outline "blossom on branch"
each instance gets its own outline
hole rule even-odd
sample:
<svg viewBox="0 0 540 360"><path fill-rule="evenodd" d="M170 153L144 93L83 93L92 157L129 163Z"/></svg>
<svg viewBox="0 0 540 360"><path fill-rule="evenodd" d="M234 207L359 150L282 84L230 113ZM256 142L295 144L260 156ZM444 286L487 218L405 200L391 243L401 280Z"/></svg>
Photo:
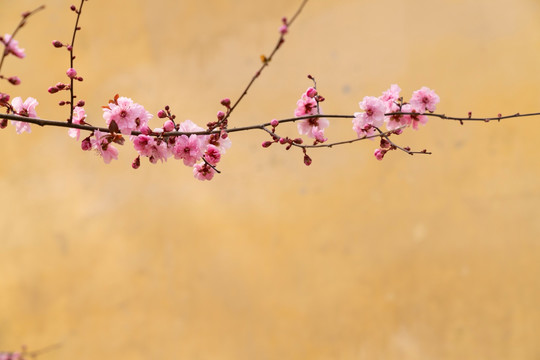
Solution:
<svg viewBox="0 0 540 360"><path fill-rule="evenodd" d="M143 126L147 126L148 122L153 116L141 105L134 103L132 99L124 97L118 97L118 94L114 99L109 102L108 106L103 106L103 117L109 126L114 121L122 134L129 134L135 130L140 130Z"/></svg>
<svg viewBox="0 0 540 360"><path fill-rule="evenodd" d="M12 38L11 34L6 34L2 37L0 37L0 40L6 47L4 51L5 54L12 54L19 58L24 58L25 56L24 49L19 48L18 45L18 41Z"/></svg>
<svg viewBox="0 0 540 360"><path fill-rule="evenodd" d="M72 123L77 124L85 124L84 120L86 119L86 116L84 108L78 106L74 108L73 113ZM79 140L80 133L80 129L72 128L71 127L68 131L68 135L73 138L77 140Z"/></svg>
<svg viewBox="0 0 540 360"><path fill-rule="evenodd" d="M100 132L99 130L94 130L94 138L90 139L91 144L93 149L97 150L98 153L103 159L106 164L110 163L111 159L118 160L118 150L111 144L112 140L110 134Z"/></svg>
<svg viewBox="0 0 540 360"><path fill-rule="evenodd" d="M18 115L33 118L37 118L37 114L35 108L39 104L35 98L29 97L23 102L21 97L17 97L13 99L11 104L14 112ZM31 128L29 123L18 121L10 121L16 127L16 131L19 135L23 132L31 133Z"/></svg>

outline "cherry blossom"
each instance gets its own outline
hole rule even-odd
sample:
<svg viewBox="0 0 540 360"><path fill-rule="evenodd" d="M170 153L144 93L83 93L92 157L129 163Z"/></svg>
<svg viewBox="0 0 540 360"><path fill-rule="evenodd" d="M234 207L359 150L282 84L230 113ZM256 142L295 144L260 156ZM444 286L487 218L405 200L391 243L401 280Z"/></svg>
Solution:
<svg viewBox="0 0 540 360"><path fill-rule="evenodd" d="M85 124L84 120L86 119L86 116L84 108L78 106L74 108L73 113L72 123L77 124ZM73 138L77 140L79 140L80 133L80 129L72 128L71 127L68 131L68 135Z"/></svg>
<svg viewBox="0 0 540 360"><path fill-rule="evenodd" d="M167 146L167 143L161 139L157 139L151 136L142 134L132 138L135 150L137 150L140 155L148 157L151 163L155 163L159 160L162 162L167 160L167 158L171 155Z"/></svg>
<svg viewBox="0 0 540 360"><path fill-rule="evenodd" d="M152 116L149 112L145 110L143 106L133 102L132 99L124 97L115 97L115 100L111 102L107 106L103 108L103 117L109 126L113 120L117 124L118 128L122 134L129 134L135 130L140 130L142 126L147 126L148 122Z"/></svg>
<svg viewBox="0 0 540 360"><path fill-rule="evenodd" d="M8 54L12 54L19 58L24 58L25 56L24 49L19 48L18 45L18 41L12 38L10 34L6 34L2 37L0 37L1 40L4 45L7 45L5 50Z"/></svg>
<svg viewBox="0 0 540 360"><path fill-rule="evenodd" d="M202 181L206 180L210 180L214 177L215 171L214 169L205 163L198 163L200 164L196 164L193 168L193 171L195 178Z"/></svg>
<svg viewBox="0 0 540 360"><path fill-rule="evenodd" d="M90 139L91 144L93 149L97 150L98 153L103 159L106 164L110 163L111 159L118 160L118 150L111 144L110 135L106 133L103 133L98 130L94 130L94 138Z"/></svg>
<svg viewBox="0 0 540 360"><path fill-rule="evenodd" d="M221 157L220 151L219 150L216 146L212 145L208 145L204 157L207 162L211 165L216 166L219 161L220 161Z"/></svg>
<svg viewBox="0 0 540 360"><path fill-rule="evenodd" d="M366 96L359 104L360 108L365 112L354 112L353 127L359 138L372 136L377 133L375 127L380 127L384 122L386 105L383 100L372 96Z"/></svg>
<svg viewBox="0 0 540 360"><path fill-rule="evenodd" d="M23 102L21 97L17 97L13 99L11 104L15 113L22 116L34 118L37 118L35 107L39 104L35 98L29 97ZM16 126L16 131L19 135L23 132L31 133L31 128L29 123L18 121L11 121L12 124Z"/></svg>
<svg viewBox="0 0 540 360"><path fill-rule="evenodd" d="M414 92L410 101L410 103L415 110L420 113L424 113L426 109L431 112L434 112L437 104L440 102L439 96L432 90L426 87L422 87L421 89Z"/></svg>

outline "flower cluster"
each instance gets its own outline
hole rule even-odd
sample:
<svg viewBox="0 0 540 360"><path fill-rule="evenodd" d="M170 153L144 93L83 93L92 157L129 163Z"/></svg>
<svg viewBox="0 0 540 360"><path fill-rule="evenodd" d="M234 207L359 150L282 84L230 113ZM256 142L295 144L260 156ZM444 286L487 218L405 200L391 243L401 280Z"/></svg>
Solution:
<svg viewBox="0 0 540 360"><path fill-rule="evenodd" d="M151 130L148 122L152 116L142 105L135 103L132 99L116 96L108 105L103 107L103 117L109 127L110 133L106 133L96 130L88 137L83 140L81 146L83 150L96 150L106 163L118 158L118 151L114 144L123 145L125 140L122 135L128 135L138 155L131 165L136 169L140 167L140 157L147 157L150 163L164 162L171 157L183 161L184 165L192 167L194 175L198 180L211 180L217 171L215 167L221 159L222 154L231 146L231 142L226 133L210 133L190 120L175 124L175 115L171 114L168 106L158 112L158 118L167 118L162 127ZM84 109L76 107L74 111L73 123L86 123ZM70 136L78 138L78 133L70 131Z"/></svg>
<svg viewBox="0 0 540 360"><path fill-rule="evenodd" d="M297 102L297 107L294 112L295 117L299 117L313 115L318 115L320 112L319 102L324 101L324 97L320 96L315 88L311 87L310 86ZM324 136L324 129L329 126L329 122L327 119L319 117L311 117L300 121L297 124L298 131L301 135L305 135L315 139L315 143L322 143L328 140Z"/></svg>
<svg viewBox="0 0 540 360"><path fill-rule="evenodd" d="M363 112L354 112L353 129L357 134L358 138L370 138L381 137L381 148L375 150L374 156L379 160L382 160L385 154L390 150L394 150L397 148L388 138L390 134L398 135L402 133L405 128L409 126L418 131L419 125L425 125L428 119L424 112L434 112L436 107L440 100L439 96L431 89L424 87L414 92L409 102L404 102L400 94L401 90L398 85L394 84L379 97L367 96L358 104ZM380 128L384 123L389 133L385 136Z"/></svg>

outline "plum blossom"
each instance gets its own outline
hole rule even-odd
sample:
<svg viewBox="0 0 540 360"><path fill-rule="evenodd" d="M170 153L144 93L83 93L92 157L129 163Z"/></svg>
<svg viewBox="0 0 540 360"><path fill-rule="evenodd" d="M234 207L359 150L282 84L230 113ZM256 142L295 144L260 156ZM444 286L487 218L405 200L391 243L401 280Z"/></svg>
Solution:
<svg viewBox="0 0 540 360"><path fill-rule="evenodd" d="M204 158L210 165L216 166L218 162L219 162L221 158L221 154L217 146L212 145L208 145Z"/></svg>
<svg viewBox="0 0 540 360"><path fill-rule="evenodd" d="M397 84L392 84L390 88L382 94L379 98L381 100L387 105L387 108L389 108L391 104L395 103L399 98L401 96L399 96L401 89Z"/></svg>
<svg viewBox="0 0 540 360"><path fill-rule="evenodd" d="M425 115L423 115L423 112L419 112L411 106L410 108L406 105L404 105L402 111L405 112L411 112L411 115L407 115L410 117L410 123L412 127L414 130L418 130L418 126L421 125L425 125L428 121L428 117Z"/></svg>
<svg viewBox="0 0 540 360"><path fill-rule="evenodd" d="M78 106L74 108L73 112L72 123L75 124L85 124L84 120L86 119L86 116L84 108ZM77 140L79 140L80 133L80 129L70 128L68 131L68 135L73 138Z"/></svg>
<svg viewBox="0 0 540 360"><path fill-rule="evenodd" d="M390 131L395 130L401 127L408 126L411 121L410 115L400 114L390 115L385 117L386 124L386 128ZM401 107L394 102L387 110L387 112L392 113L406 112L410 112L410 104L405 104Z"/></svg>
<svg viewBox="0 0 540 360"><path fill-rule="evenodd" d="M203 153L203 145L201 139L196 135L190 135L189 137L186 135L182 135L177 137L174 145L172 149L172 153L176 159L182 159L186 166L192 166L202 157Z"/></svg>
<svg viewBox="0 0 540 360"><path fill-rule="evenodd" d="M168 157L171 156L166 142L160 139L157 139L151 136L142 134L132 138L135 150L142 156L148 157L151 163L155 163L159 160L162 162L167 160Z"/></svg>
<svg viewBox="0 0 540 360"><path fill-rule="evenodd" d="M440 102L439 96L432 90L426 87L422 87L421 89L414 92L410 101L413 109L422 114L427 110L431 112L434 112L437 104Z"/></svg>
<svg viewBox="0 0 540 360"><path fill-rule="evenodd" d="M193 168L194 177L202 181L206 180L210 180L214 177L215 171L214 169L205 163L198 163L200 164L196 164Z"/></svg>
<svg viewBox="0 0 540 360"><path fill-rule="evenodd" d="M327 140L324 136L324 129L329 126L329 121L324 118L309 118L301 120L297 123L298 132L302 135L305 135L309 137L314 138L319 142L323 142ZM318 114L317 101L315 98L317 95L317 91L310 86L297 102L297 107L294 113L296 117Z"/></svg>
<svg viewBox="0 0 540 360"><path fill-rule="evenodd" d="M148 111L147 112L141 104L134 103L132 99L124 97L116 97L114 101L110 103L102 109L104 110L103 117L109 126L113 120L117 124L119 129L122 134L129 134L135 130L140 130L143 126L147 126L152 116Z"/></svg>
<svg viewBox="0 0 540 360"><path fill-rule="evenodd" d="M23 102L21 97L17 97L12 100L13 111L17 114L21 116L29 117L33 118L37 118L37 114L35 108L39 104L35 98L29 97ZM16 131L19 135L23 132L31 133L31 128L29 123L18 121L11 121L12 124L16 126Z"/></svg>
<svg viewBox="0 0 540 360"><path fill-rule="evenodd" d="M105 133L100 132L99 130L94 130L94 138L90 139L91 144L93 149L97 150L98 154L103 157L102 158L107 165L113 159L118 159L118 150L112 145L110 140L110 136Z"/></svg>
<svg viewBox="0 0 540 360"><path fill-rule="evenodd" d="M359 104L360 108L365 112L354 112L353 127L359 138L373 136L376 132L375 127L380 127L384 122L386 105L385 105L384 101L378 98L370 96L366 96Z"/></svg>
<svg viewBox="0 0 540 360"><path fill-rule="evenodd" d="M12 38L11 34L6 34L2 37L0 37L1 40L4 45L7 45L5 51L8 54L12 54L19 58L24 58L25 56L24 49L19 48L18 45L18 41Z"/></svg>

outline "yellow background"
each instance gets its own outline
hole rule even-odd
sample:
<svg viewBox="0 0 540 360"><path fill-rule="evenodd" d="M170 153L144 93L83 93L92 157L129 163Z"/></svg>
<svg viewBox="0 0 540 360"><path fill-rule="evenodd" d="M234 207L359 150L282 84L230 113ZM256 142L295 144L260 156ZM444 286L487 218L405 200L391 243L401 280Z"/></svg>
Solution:
<svg viewBox="0 0 540 360"><path fill-rule="evenodd" d="M16 350L24 343L34 350L60 342L61 347L38 358L50 359L540 359L540 162L538 158L540 118L524 118L491 123L457 123L433 119L420 132L409 131L398 138L400 144L433 151L433 156L411 156L393 151L380 163L372 155L377 143L368 141L329 150L310 151L314 164L304 167L300 151L260 147L267 137L263 132L233 134L233 145L219 165L223 173L210 182L198 182L178 160L152 166L146 160L136 172L129 166L136 153L127 146L120 150L120 160L108 165L67 136L66 129L33 127L32 134L17 135L11 125L0 134L0 350ZM403 1L311 0L292 28L283 47L231 118L232 126L243 126L291 116L301 93L310 85L307 74L316 76L326 113L353 114L364 95L378 96L394 82L400 85L406 98L423 85L435 89L441 98L438 113L487 116L540 111L540 3L535 0L419 0ZM76 50L76 68L85 79L75 91L85 100L89 123L103 124L100 107L117 93L135 99L154 114L167 103L181 120L190 119L201 125L215 118L222 97L236 98L277 39L281 16L292 16L300 1L280 0L152 0L91 0L85 4ZM41 104L36 109L42 118L63 120L69 115L55 104L63 97L46 93L47 87L67 79L68 53L50 46L53 39L69 42L75 18L67 1L48 0L46 10L31 18L18 37L27 59L7 58L3 74L20 76L24 84L13 88L2 82L1 89L15 96L35 96ZM38 0L1 0L0 25L2 34L12 32L21 12L41 5ZM336 140L354 136L349 120L333 120L326 134ZM295 134L295 127L279 127L281 133Z"/></svg>

